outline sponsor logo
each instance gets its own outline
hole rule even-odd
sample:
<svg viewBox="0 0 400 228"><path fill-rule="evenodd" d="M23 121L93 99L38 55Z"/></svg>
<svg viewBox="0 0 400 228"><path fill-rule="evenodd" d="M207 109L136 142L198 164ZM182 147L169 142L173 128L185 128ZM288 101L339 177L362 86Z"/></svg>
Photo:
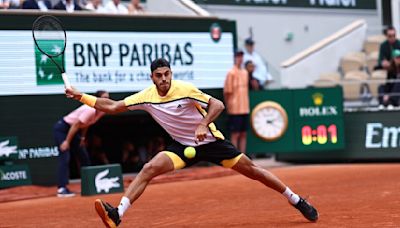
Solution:
<svg viewBox="0 0 400 228"><path fill-rule="evenodd" d="M357 6L357 0L317 0L301 1L296 1L288 2L288 0L235 0L237 4L238 3L251 4L257 5L261 4L270 5L275 5L280 6L278 5L286 6L284 5L293 6L298 6L309 7L307 6L316 7L335 7L352 8L356 8Z"/></svg>
<svg viewBox="0 0 400 228"><path fill-rule="evenodd" d="M319 93L314 93L311 98L312 98L313 103L315 106L304 107L300 107L299 109L299 113L300 117L306 117L325 116L336 116L338 115L338 111L336 106L323 106L324 98L323 94Z"/></svg>
<svg viewBox="0 0 400 228"><path fill-rule="evenodd" d="M218 42L221 38L222 34L222 30L218 23L213 23L210 28L210 34L211 38L214 42Z"/></svg>
<svg viewBox="0 0 400 228"><path fill-rule="evenodd" d="M2 170L0 170L1 180L2 181L8 181L23 180L27 180L28 178L27 172L24 170L9 171L5 172Z"/></svg>
<svg viewBox="0 0 400 228"><path fill-rule="evenodd" d="M105 191L103 192L107 193L109 192L111 188L119 188L120 186L119 182L119 177L106 177L109 173L109 169L106 169L106 170L99 172L95 177L95 185L97 193L100 193L101 191Z"/></svg>
<svg viewBox="0 0 400 228"><path fill-rule="evenodd" d="M270 4L279 5L281 4L286 5L288 0L234 0L238 3L244 2L244 3L261 4Z"/></svg>
<svg viewBox="0 0 400 228"><path fill-rule="evenodd" d="M398 126L385 126L381 123L367 123L366 126L365 147L368 148L395 148L399 147L399 141L400 127Z"/></svg>
<svg viewBox="0 0 400 228"><path fill-rule="evenodd" d="M323 94L319 93L316 93L312 95L312 97L314 105L319 106L323 104Z"/></svg>
<svg viewBox="0 0 400 228"><path fill-rule="evenodd" d="M0 143L0 157L10 157L11 154L17 154L17 146L13 146L9 145L10 141L11 140L6 140L1 142Z"/></svg>
<svg viewBox="0 0 400 228"><path fill-rule="evenodd" d="M324 106L322 107L302 107L299 109L299 113L300 117L307 117L324 116L334 116L338 115L337 107L335 106Z"/></svg>
<svg viewBox="0 0 400 228"><path fill-rule="evenodd" d="M310 0L310 5L315 6L319 6L336 7L357 7L356 0L333 0L335 1L329 0Z"/></svg>
<svg viewBox="0 0 400 228"><path fill-rule="evenodd" d="M39 51L35 44L36 75L36 79L37 85L46 85L63 84L61 74L54 62L47 56ZM42 47L48 48L48 50L43 50L43 51L56 54L61 52L62 48L64 45L64 41L62 40L57 41L53 40L39 40L41 48ZM65 67L65 63L60 55L52 59L55 61L61 66ZM50 45L46 45L47 42Z"/></svg>
<svg viewBox="0 0 400 228"><path fill-rule="evenodd" d="M19 149L18 152L19 152L18 159L37 159L51 157L58 157L59 153L58 148L57 146L53 146L51 147L43 147L31 148Z"/></svg>

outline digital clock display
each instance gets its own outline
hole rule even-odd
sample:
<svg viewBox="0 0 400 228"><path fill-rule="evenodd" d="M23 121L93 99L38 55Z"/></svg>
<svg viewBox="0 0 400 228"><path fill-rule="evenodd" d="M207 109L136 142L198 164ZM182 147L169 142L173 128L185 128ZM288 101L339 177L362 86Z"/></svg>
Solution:
<svg viewBox="0 0 400 228"><path fill-rule="evenodd" d="M337 126L334 124L332 124L328 126L323 125L319 125L315 128L317 129L312 129L312 127L308 125L303 126L301 130L302 139L302 143L305 145L309 145L313 143L313 142L317 142L319 144L324 144L329 143L336 144L338 139L337 130Z"/></svg>
<svg viewBox="0 0 400 228"><path fill-rule="evenodd" d="M336 149L340 149L344 147L344 130L343 121L337 118L333 118L329 119L329 120L325 118L317 120L304 120L295 124L296 133L295 136L295 148L302 151L313 150L323 151L327 150Z"/></svg>

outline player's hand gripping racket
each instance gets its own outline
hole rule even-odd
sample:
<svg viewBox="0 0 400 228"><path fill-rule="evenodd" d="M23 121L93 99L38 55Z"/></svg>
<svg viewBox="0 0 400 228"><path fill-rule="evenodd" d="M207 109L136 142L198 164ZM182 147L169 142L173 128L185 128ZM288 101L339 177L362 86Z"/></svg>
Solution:
<svg viewBox="0 0 400 228"><path fill-rule="evenodd" d="M72 88L68 78L63 65L64 59L64 54L66 46L66 32L59 19L53 16L49 15L43 15L36 19L33 24L32 31L34 41L39 51L51 59L51 60L56 66L60 72L66 88ZM58 57L61 56L61 65L54 60Z"/></svg>

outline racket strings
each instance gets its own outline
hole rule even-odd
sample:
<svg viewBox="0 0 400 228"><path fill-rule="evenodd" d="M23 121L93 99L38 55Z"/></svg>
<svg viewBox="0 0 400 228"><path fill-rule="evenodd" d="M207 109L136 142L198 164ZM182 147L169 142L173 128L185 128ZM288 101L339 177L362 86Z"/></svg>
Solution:
<svg viewBox="0 0 400 228"><path fill-rule="evenodd" d="M66 36L65 31L60 22L55 18L51 16L42 16L36 20L33 26L33 34L35 42L40 51L50 56L54 56L55 57L60 55L64 52L65 48L66 40Z"/></svg>
<svg viewBox="0 0 400 228"><path fill-rule="evenodd" d="M36 21L34 25L34 30L39 30L37 31L46 30L58 31L62 31L64 30L59 22L51 18L47 17L46 18L42 18Z"/></svg>

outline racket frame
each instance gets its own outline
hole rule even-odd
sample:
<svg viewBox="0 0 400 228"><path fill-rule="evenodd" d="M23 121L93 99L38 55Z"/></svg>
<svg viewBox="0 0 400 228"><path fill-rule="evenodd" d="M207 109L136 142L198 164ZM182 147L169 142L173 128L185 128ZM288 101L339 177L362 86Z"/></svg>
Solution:
<svg viewBox="0 0 400 228"><path fill-rule="evenodd" d="M60 72L66 88L71 88L71 84L69 81L68 76L65 72L65 71L64 67L59 65L53 58L55 58L61 55L61 62L64 63L64 55L66 47L67 40L66 33L65 29L61 22L57 17L50 15L42 15L35 20L32 27L32 34L35 45L41 53L45 55L50 58L51 61L53 62ZM47 53L43 50L40 47L40 46L37 41L35 35L35 25L41 20L43 20L43 18L50 18L59 24L60 28L61 28L64 35L65 40L64 45L61 52L55 55L52 55Z"/></svg>

